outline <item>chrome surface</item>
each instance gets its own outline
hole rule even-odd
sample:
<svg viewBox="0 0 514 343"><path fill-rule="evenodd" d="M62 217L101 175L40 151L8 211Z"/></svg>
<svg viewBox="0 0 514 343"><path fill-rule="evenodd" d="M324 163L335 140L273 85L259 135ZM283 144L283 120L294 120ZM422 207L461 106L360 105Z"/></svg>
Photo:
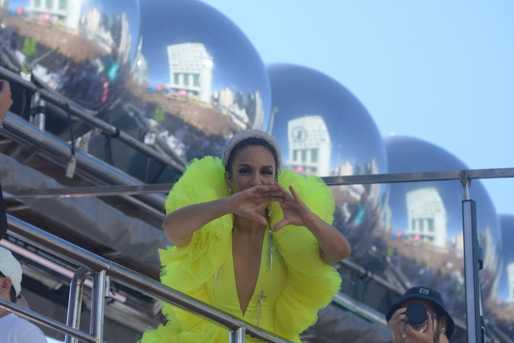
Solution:
<svg viewBox="0 0 514 343"><path fill-rule="evenodd" d="M500 215L499 219L501 227L503 242L502 246L501 265L496 282L494 295L486 306L492 309L497 324L507 333L514 338L514 250L511 243L514 242L514 215Z"/></svg>
<svg viewBox="0 0 514 343"><path fill-rule="evenodd" d="M272 93L273 122L271 132L279 147L284 167L301 173L326 177L387 173L385 150L381 136L372 118L360 101L343 86L333 79L315 70L301 66L286 64L273 64L268 67ZM382 224L382 212L387 186L374 184L362 185L332 186L337 205L335 224L348 238L352 246L352 259L367 268L374 269L378 249L374 242L374 235Z"/></svg>
<svg viewBox="0 0 514 343"><path fill-rule="evenodd" d="M97 110L111 104L123 92L128 77L137 55L140 27L140 15L139 0L20 0L0 2L3 6L0 12L0 44L2 57L17 65L22 74L35 76L40 83L89 109Z"/></svg>
<svg viewBox="0 0 514 343"><path fill-rule="evenodd" d="M270 119L270 96L269 83L265 68L258 53L240 29L222 14L205 3L195 0L149 0L141 2L141 49L127 87L128 91L119 106L104 116L118 127L129 132L142 141L184 163L194 158L206 155L220 155L228 139L236 132L252 128L266 129ZM114 165L149 182L157 182L159 166L151 165L138 154L125 151L122 147L112 146L112 158ZM104 150L105 137L93 137L90 152L107 160Z"/></svg>
<svg viewBox="0 0 514 343"><path fill-rule="evenodd" d="M387 211L388 224L383 235L387 248L383 251L387 255L388 269L407 286L416 285L425 285L441 291L451 314L459 318L465 313L464 256L463 224L462 217L462 201L464 197L464 189L460 181L401 183L390 185L389 204ZM388 156L389 170L394 173L401 172L420 172L426 170L443 171L467 169L466 165L442 148L419 139L400 136L393 136L385 139ZM471 182L470 195L477 205L477 220L478 236L483 255L484 267L480 274L480 283L483 291L482 296L484 300L490 299L501 253L501 234L494 206L486 190L480 181L476 180Z"/></svg>

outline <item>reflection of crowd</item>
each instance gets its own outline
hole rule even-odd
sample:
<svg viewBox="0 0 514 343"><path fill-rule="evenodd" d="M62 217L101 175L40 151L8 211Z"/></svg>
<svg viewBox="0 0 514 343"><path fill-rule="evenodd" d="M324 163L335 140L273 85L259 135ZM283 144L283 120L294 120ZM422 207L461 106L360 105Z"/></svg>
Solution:
<svg viewBox="0 0 514 343"><path fill-rule="evenodd" d="M3 65L14 64L23 70L27 69L32 72L47 85L89 109L98 109L107 102L113 95L121 93L122 81L120 75L125 74L125 66L121 66L117 63L118 58L116 50L107 55L98 53L95 43L88 41L74 34L57 31L57 25L46 29L40 32L32 27L39 24L10 17L8 26L0 29L0 43ZM66 45L61 44L62 35L66 35ZM35 66L30 64L36 62Z"/></svg>
<svg viewBox="0 0 514 343"><path fill-rule="evenodd" d="M389 242L393 250L393 255L389 260L393 268L401 269L404 275L409 279L415 279L418 284L422 284L433 288L437 288L441 293L445 295L449 307L456 313L465 313L464 292L464 288L462 270L462 260L457 259L455 256L450 256L439 251L433 251L432 255L426 253L434 248L424 242L415 245L407 241L399 240ZM419 249L423 249L423 254L419 254Z"/></svg>

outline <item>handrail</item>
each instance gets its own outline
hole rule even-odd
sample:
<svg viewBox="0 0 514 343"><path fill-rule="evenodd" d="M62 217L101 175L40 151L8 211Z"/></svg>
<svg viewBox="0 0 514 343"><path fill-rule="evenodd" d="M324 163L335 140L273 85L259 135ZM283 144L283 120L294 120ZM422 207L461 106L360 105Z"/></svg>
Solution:
<svg viewBox="0 0 514 343"><path fill-rule="evenodd" d="M24 308L13 303L0 299L0 308L3 308L20 316L26 319L47 327L58 331L65 334L69 334L86 341L91 342L97 342L96 338L77 329L71 328L66 325L54 320L45 317L36 312L29 309Z"/></svg>
<svg viewBox="0 0 514 343"><path fill-rule="evenodd" d="M437 172L419 172L376 174L341 176L334 176L322 177L322 179L328 186L335 186L359 184L373 184L415 182L463 180L500 178L514 178L514 168L493 168L489 169L471 169ZM167 183L160 183L158 184L126 185L76 187L68 187L39 190L29 190L11 195L17 199L36 198L67 198L101 196L112 196L133 195L153 193L167 193L173 184Z"/></svg>
<svg viewBox="0 0 514 343"><path fill-rule="evenodd" d="M162 285L154 280L90 252L8 214L8 220L11 232L16 236L30 240L44 249L50 249L59 255L76 261L79 265L87 267L94 271L104 273L129 287L137 289L149 296L185 309L203 317L215 321L231 330L230 336L230 342L235 343L244 342L245 333L251 336L262 339L268 342L287 342L230 315L198 301L182 293ZM326 177L322 179L329 185L338 185L384 183L437 181L460 180L464 188L463 213L466 219L464 223L464 237L466 250L465 259L476 260L476 250L471 233L476 232L474 211L466 210L466 205L473 207L474 203L469 196L469 184L472 179L483 178L514 178L514 168L497 168L493 169L464 170L441 172L403 173ZM113 195L120 195L167 191L170 187L169 183L160 185L114 186L116 189L103 186L74 188L66 188L41 192L35 196L48 197L63 197L104 195L109 192ZM468 338L471 342L481 342L477 327L481 326L478 320L467 318ZM478 271L476 262L466 263L466 293L472 280L476 281ZM467 300L467 313L477 313L478 305ZM380 317L369 311L365 315L381 322ZM471 289L466 298L472 298L477 296L475 290ZM335 300L348 303L345 298ZM19 194L20 197L28 197L28 194ZM476 334L470 333L477 330Z"/></svg>
<svg viewBox="0 0 514 343"><path fill-rule="evenodd" d="M13 237L27 241L44 250L50 251L59 257L72 261L95 272L105 271L109 277L129 287L137 290L151 297L174 305L208 319L213 320L234 332L244 332L248 335L272 343L290 343L285 340L222 311L212 307L178 291L165 286L151 278L138 273L71 243L47 232L11 215L7 215L9 227L8 231ZM241 339L231 343L242 343ZM231 335L231 337L240 337L240 335ZM30 320L36 320L31 315ZM67 332L72 335L72 330Z"/></svg>

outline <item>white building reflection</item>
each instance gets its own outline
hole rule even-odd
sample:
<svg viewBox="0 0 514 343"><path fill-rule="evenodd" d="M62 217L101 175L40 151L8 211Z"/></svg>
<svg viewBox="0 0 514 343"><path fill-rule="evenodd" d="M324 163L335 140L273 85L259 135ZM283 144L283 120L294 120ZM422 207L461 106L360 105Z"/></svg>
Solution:
<svg viewBox="0 0 514 343"><path fill-rule="evenodd" d="M447 214L441 197L436 188L429 187L410 191L406 194L407 208L408 225L406 233L407 238L414 240L418 240L430 243L438 247L445 248L447 243Z"/></svg>
<svg viewBox="0 0 514 343"><path fill-rule="evenodd" d="M330 174L331 144L331 139L325 122L321 116L317 115L309 115L293 119L288 122L288 141L289 151L288 166L292 169L303 174L321 176L326 176Z"/></svg>
<svg viewBox="0 0 514 343"><path fill-rule="evenodd" d="M508 288L508 301L512 303L514 303L514 262L511 262L507 267Z"/></svg>
<svg viewBox="0 0 514 343"><path fill-rule="evenodd" d="M214 63L212 58L203 44L199 43L170 44L167 48L170 72L170 84L173 91L179 93L183 92L184 94L196 96L201 100L207 103L211 103L212 92L213 70Z"/></svg>
<svg viewBox="0 0 514 343"><path fill-rule="evenodd" d="M68 28L72 30L78 30L83 0L31 0L26 9L29 15L53 22L58 21Z"/></svg>

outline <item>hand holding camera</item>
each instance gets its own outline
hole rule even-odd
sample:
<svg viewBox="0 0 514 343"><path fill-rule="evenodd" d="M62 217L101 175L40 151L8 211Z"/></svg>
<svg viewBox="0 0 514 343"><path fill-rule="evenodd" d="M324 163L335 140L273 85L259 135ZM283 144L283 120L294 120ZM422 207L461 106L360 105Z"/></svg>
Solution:
<svg viewBox="0 0 514 343"><path fill-rule="evenodd" d="M435 324L432 316L428 314L424 306L418 303L407 304L406 307L399 308L393 315L389 323L389 324L393 332L394 343L434 343L434 328Z"/></svg>
<svg viewBox="0 0 514 343"><path fill-rule="evenodd" d="M392 331L393 339L393 343L447 343L455 330L455 323L445 308L443 300L439 292L429 288L420 286L408 289L390 308L386 316L389 326Z"/></svg>

